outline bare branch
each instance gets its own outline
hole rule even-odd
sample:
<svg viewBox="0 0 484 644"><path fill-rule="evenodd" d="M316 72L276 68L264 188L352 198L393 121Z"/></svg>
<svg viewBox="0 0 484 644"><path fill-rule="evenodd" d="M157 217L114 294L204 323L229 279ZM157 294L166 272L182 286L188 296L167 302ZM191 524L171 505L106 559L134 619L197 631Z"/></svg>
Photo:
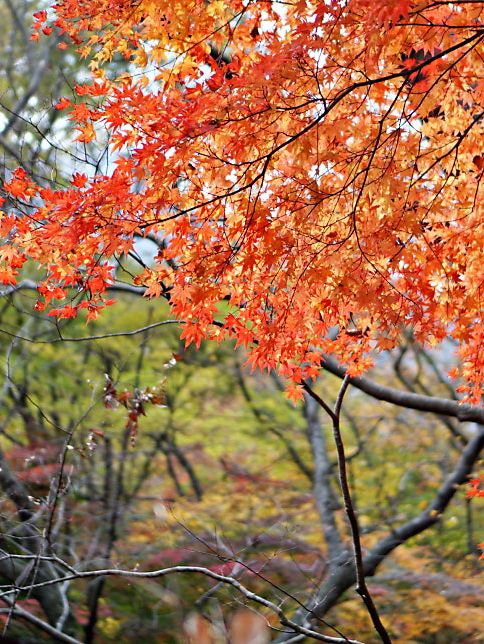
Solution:
<svg viewBox="0 0 484 644"><path fill-rule="evenodd" d="M69 342L82 342L105 339L107 338L133 336L146 332L154 328L171 324L175 324L179 325L184 323L181 320L163 320L134 330L121 332L116 332L92 336L72 337L65 337L63 336L49 340L40 340L11 333L4 329L0 329L0 332L13 338L22 341L28 342L34 344L49 344Z"/></svg>
<svg viewBox="0 0 484 644"><path fill-rule="evenodd" d="M345 450L340 428L340 415L344 396L350 383L349 376L345 376L335 403L333 419L333 434L338 456L338 465L341 488L347 517L350 525L353 545L356 575L356 591L362 598L375 628L384 644L391 644L390 638L381 620L366 583L365 576L359 526L357 516L354 508L347 474Z"/></svg>
<svg viewBox="0 0 484 644"><path fill-rule="evenodd" d="M159 578L173 574L188 573L201 574L223 583L231 586L240 592L247 600L252 601L269 609L277 615L281 624L286 627L290 628L295 632L329 644L363 644L363 642L353 639L328 636L299 625L288 618L280 607L269 600L254 593L245 587L237 580L232 577L217 573L207 568L196 566L175 566L168 568L142 572L109 568L105 569L86 571L78 571L60 578L18 587L17 591L27 591L78 579L93 578L107 576L133 578ZM4 600L11 593L11 589L0 594L0 598ZM67 641L79 643L72 639Z"/></svg>
<svg viewBox="0 0 484 644"><path fill-rule="evenodd" d="M23 619L36 626L53 637L58 641L65 642L68 644L82 644L82 642L59 630L31 613L23 608L15 604L4 595L1 599L10 607L7 609L0 609L0 614L12 614Z"/></svg>
<svg viewBox="0 0 484 644"><path fill-rule="evenodd" d="M332 466L327 450L326 440L319 416L319 406L315 399L306 391L304 402L304 412L307 424L307 431L314 462L313 492L321 522L322 529L328 550L330 569L336 566L345 550L344 544L336 522L335 511L338 506L330 481L333 477Z"/></svg>

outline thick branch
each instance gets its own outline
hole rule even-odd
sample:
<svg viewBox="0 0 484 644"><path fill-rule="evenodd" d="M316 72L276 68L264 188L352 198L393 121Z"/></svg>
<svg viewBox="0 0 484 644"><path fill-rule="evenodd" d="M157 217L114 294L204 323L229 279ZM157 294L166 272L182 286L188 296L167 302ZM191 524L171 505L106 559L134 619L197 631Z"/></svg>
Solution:
<svg viewBox="0 0 484 644"><path fill-rule="evenodd" d="M444 416L454 417L461 421L473 421L480 424L484 424L484 408L460 403L458 401L408 392L376 383L365 376L350 378L351 385L366 393L374 398L402 407L438 414ZM341 378L345 378L346 372L345 368L338 365L330 358L324 358L322 365L324 369Z"/></svg>
<svg viewBox="0 0 484 644"><path fill-rule="evenodd" d="M29 562L15 557L10 557L8 552L0 550L0 576L2 580L3 588L7 587L0 596L4 602L14 590L16 591L24 584L27 588L31 585L35 586L30 595L38 601L51 626L62 626L66 623L70 623L72 618L65 606L66 599L58 578L58 572L52 563L39 560L34 556ZM20 548L13 542L6 544L4 539L4 545Z"/></svg>
<svg viewBox="0 0 484 644"><path fill-rule="evenodd" d="M17 527L18 535L14 538L4 533L0 539L0 552L4 555L0 557L0 576L14 587L24 579L30 578L40 580L56 579L58 572L52 563L35 559L35 563L31 560L23 560L9 555L13 553L26 552L33 552L35 557L41 546L41 539L36 527L30 523L34 513L34 507L31 499L24 485L15 476L0 449L0 485L11 501L15 504L19 518L22 523ZM65 611L65 600L61 588L56 586L49 588L40 588L31 594L40 604L50 624L54 625L71 618L69 610Z"/></svg>
<svg viewBox="0 0 484 644"><path fill-rule="evenodd" d="M32 516L34 509L31 498L22 482L15 477L2 450L0 448L0 486L9 498L16 506L19 517L21 521L27 520Z"/></svg>

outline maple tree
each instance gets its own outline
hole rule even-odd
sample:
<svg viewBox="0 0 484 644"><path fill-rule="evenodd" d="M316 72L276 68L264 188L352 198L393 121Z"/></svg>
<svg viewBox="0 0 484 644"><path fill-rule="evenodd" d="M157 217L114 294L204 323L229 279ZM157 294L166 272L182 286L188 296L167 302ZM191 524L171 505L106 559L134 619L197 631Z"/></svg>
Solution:
<svg viewBox="0 0 484 644"><path fill-rule="evenodd" d="M182 336L188 343L229 336L251 348L249 360L254 367L277 368L294 383L289 393L297 398L303 393L296 383L319 372L322 352L335 355L354 376L369 365L368 351L394 347L404 326L411 327L418 341L434 344L450 335L459 342L461 389L475 403L480 397L482 379L482 328L480 314L482 279L482 220L480 182L483 173L482 136L482 8L479 3L350 1L345 3L209 2L177 3L98 0L89 4L68 0L57 3L53 23L45 10L37 13L33 37L56 30L84 56L90 55L94 82L76 86L77 100L60 99L56 108L67 109L79 130L77 141L88 144L102 125L109 131L111 149L117 153L111 172L91 177L75 173L70 189L59 191L38 187L19 169L4 188L25 205L3 217L2 282L14 283L18 271L29 257L46 267L37 309L62 301L49 312L61 318L74 316L83 308L92 319L106 303L105 291L115 278L111 257L131 252L138 236L156 235L164 242L154 263L135 278L149 296L168 295L174 312L184 323ZM137 72L110 78L108 61L120 55L131 61ZM229 308L222 314L218 303L227 299Z"/></svg>
<svg viewBox="0 0 484 644"><path fill-rule="evenodd" d="M459 485L467 480L483 446L482 428L465 435L453 420L484 421L481 399L484 372L482 348L482 194L483 154L482 3L393 1L303 2L166 2L162 0L62 0L52 10L36 12L31 41L57 37L61 51L74 45L81 57L88 58L92 81L76 84L74 94L57 96L53 110L67 115L77 130L75 145L86 150L106 143L111 156L101 173L99 164L72 167L71 186L58 190L20 167L3 183L7 204L0 218L0 279L9 295L28 288L39 294L34 309L65 325L82 313L94 321L116 291L164 298L182 325L181 337L187 345L230 338L247 351L247 363L254 368L276 370L288 380L287 395L303 402L315 471L309 471L288 439L285 443L289 456L312 482L326 540L330 573L315 595L311 615L321 618L355 581L383 641L388 641L364 581L399 544L437 523ZM438 413L461 448L460 459L424 512L375 542L367 553L360 552L358 527L344 470L341 479L356 552L355 566L350 568L334 513L327 455L321 441L316 402L331 419L342 473L346 459L340 428L343 397L349 383L374 397L405 407ZM450 338L460 359L452 371L461 400L432 397L418 379L411 381L401 369L402 351L394 367L408 394L374 382L363 376L379 352L416 343L432 348ZM104 393L127 408L126 437L134 437L150 388L120 394L109 380ZM324 398L314 383L323 368L345 380L338 394ZM223 467L241 489L251 481L269 485L272 479L254 478L224 458ZM302 607L289 627L310 628L307 608ZM256 418L264 420L242 378L240 384ZM157 247L154 259L144 260L143 251L148 240ZM26 270L42 272L35 284L23 279Z"/></svg>

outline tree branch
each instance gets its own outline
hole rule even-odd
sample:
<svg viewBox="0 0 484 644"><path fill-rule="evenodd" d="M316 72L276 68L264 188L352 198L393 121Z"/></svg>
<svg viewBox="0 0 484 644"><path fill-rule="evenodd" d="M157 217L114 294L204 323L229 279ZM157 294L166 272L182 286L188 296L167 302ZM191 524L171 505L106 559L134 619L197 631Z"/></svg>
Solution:
<svg viewBox="0 0 484 644"><path fill-rule="evenodd" d="M410 520L394 530L376 545L363 560L364 572L366 576L373 576L378 567L390 553L407 540L423 532L433 525L439 522L443 513L461 485L466 482L484 446L484 429L481 429L478 435L471 439L464 450L453 471L439 489L432 503L416 517ZM354 566L345 565L341 567L338 572L322 586L318 593L319 598L312 610L313 614L319 617L323 616L337 601L342 594L354 584L355 576Z"/></svg>
<svg viewBox="0 0 484 644"><path fill-rule="evenodd" d="M319 405L306 391L304 402L304 413L307 424L307 431L314 461L313 492L321 522L322 529L328 550L329 568L333 569L344 553L345 547L336 523L335 510L337 506L331 486L332 470L332 465L328 456L326 441L318 413Z"/></svg>
<svg viewBox="0 0 484 644"><path fill-rule="evenodd" d="M454 417L461 421L473 421L480 424L484 424L484 408L465 404L461 404L457 401L404 391L376 383L366 377L354 377L349 379L351 385L375 398L398 406L425 412L433 413L444 416ZM324 357L321 367L340 378L345 378L346 370L330 358Z"/></svg>
<svg viewBox="0 0 484 644"><path fill-rule="evenodd" d="M79 571L75 570L70 574L55 580L50 580L18 587L16 591L29 591L60 583L77 579L94 578L108 576L132 578L160 578L171 574L188 573L201 574L223 583L231 586L240 592L247 600L252 601L267 608L277 615L281 624L286 627L290 628L296 633L304 635L313 639L331 644L363 644L363 642L345 637L335 637L322 634L302 626L287 618L283 610L277 605L269 600L254 593L245 587L237 580L232 577L217 573L207 568L196 566L173 566L173 567L151 571L135 571L116 569L111 568L87 571ZM4 600L12 590L0 594L0 598ZM79 644L75 639L69 641Z"/></svg>
<svg viewBox="0 0 484 644"><path fill-rule="evenodd" d="M65 642L68 644L82 644L82 642L57 629L53 626L42 620L28 611L10 601L7 597L3 596L2 599L9 607L8 609L0 609L0 614L5 613L19 617L27 621L36 626L53 637L58 641Z"/></svg>
<svg viewBox="0 0 484 644"><path fill-rule="evenodd" d="M345 376L335 404L333 416L333 434L338 456L338 465L341 488L346 512L351 530L354 554L354 566L356 573L356 592L361 596L376 630L384 644L391 644L390 638L381 620L366 583L358 519L354 508L347 474L345 450L340 428L340 420L341 408L344 396L350 383L349 377Z"/></svg>

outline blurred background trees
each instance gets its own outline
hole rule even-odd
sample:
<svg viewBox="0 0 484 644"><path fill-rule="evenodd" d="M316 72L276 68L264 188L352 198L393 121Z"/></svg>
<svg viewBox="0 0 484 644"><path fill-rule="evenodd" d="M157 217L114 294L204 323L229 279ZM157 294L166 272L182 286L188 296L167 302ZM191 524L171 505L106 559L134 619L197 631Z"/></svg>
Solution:
<svg viewBox="0 0 484 644"><path fill-rule="evenodd" d="M70 83L76 72L74 56L58 48L59 42L55 37L40 43L31 40L32 13L42 8L45 3L29 0L2 0L0 7L0 18L3 26L0 41L2 68L0 84L0 145L2 156L2 179L6 178L6 172L20 166L42 183L56 182L65 170L67 159L62 156L66 139L66 123L60 112L52 109L57 97L70 90Z"/></svg>
<svg viewBox="0 0 484 644"><path fill-rule="evenodd" d="M3 364L0 389L0 539L1 617L10 641L95 641L198 642L253 641L235 631L248 627L251 618L240 611L245 597L202 576L178 575L160 579L81 578L19 592L18 587L63 577L63 561L81 571L108 567L148 570L177 565L199 565L233 577L291 613L312 603L350 542L337 479L336 454L329 423L309 395L299 406L288 402L276 375L251 374L243 367L245 356L230 345L203 344L201 351L183 350L177 326L169 324L169 306L144 300L131 280L154 249L145 241L138 253L119 263L119 283L113 291L119 304L87 327L79 320L56 321L40 312L34 313L36 268L30 265L20 286L0 288L0 347ZM367 552L430 505L478 432L474 423L381 402L352 386L343 409L342 422L350 480ZM369 582L391 636L398 642L478 642L484 616L479 583L479 542L484 534L471 501L460 487L441 520L394 551ZM31 15L44 3L4 0L0 3L2 71L0 86L2 176L19 166L45 185L60 183L82 163L108 163L104 151L81 144L66 153L70 122L52 105L71 92L72 78L83 79L75 58L52 38L36 43L30 40ZM382 356L367 380L421 395L458 400L448 378L450 350L424 351L408 336L398 351ZM378 642L360 602L344 585L324 610L324 619L346 635L367 642ZM255 626L260 642L283 637L277 617L250 603L267 618ZM327 374L313 388L331 406L341 386L339 376ZM325 623L318 622L324 633L336 635Z"/></svg>

